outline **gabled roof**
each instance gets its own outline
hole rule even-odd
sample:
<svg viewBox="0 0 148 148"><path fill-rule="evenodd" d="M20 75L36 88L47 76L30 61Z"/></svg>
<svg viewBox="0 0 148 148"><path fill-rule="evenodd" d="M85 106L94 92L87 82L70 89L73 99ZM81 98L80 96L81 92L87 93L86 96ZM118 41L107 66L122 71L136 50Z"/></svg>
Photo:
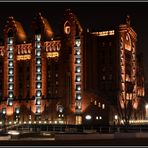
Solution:
<svg viewBox="0 0 148 148"><path fill-rule="evenodd" d="M46 18L45 18L40 14L42 13L38 13L34 19L33 20L32 24L34 31L35 31L39 29L41 29L41 31L44 35L45 38L51 38L53 35L53 31L49 23Z"/></svg>
<svg viewBox="0 0 148 148"><path fill-rule="evenodd" d="M27 39L26 34L20 22L15 20L14 17L9 17L4 29L4 31L7 35L10 29L12 29L14 33L14 34L16 37L16 42L22 43L27 40L26 39L26 37Z"/></svg>

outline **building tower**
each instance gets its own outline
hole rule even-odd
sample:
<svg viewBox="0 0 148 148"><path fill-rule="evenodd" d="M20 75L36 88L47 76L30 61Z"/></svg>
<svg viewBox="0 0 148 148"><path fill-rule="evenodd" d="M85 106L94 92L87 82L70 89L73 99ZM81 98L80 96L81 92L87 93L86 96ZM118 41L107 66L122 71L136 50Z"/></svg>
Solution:
<svg viewBox="0 0 148 148"><path fill-rule="evenodd" d="M39 13L34 19L32 23L32 28L34 31L33 39L33 43L32 46L34 50L33 51L31 62L32 72L31 70L32 81L31 85L32 95L30 96L35 96L35 104L36 108L35 110L36 120L40 120L41 118L41 113L43 110L43 105L41 104L42 100L43 97L46 96L46 58L46 52L44 42L45 37L48 37L49 40L52 37L53 33L52 31L48 26L46 19L42 17L41 13Z"/></svg>
<svg viewBox="0 0 148 148"><path fill-rule="evenodd" d="M71 80L70 89L71 87L70 94L66 96L68 96L70 101L70 105L72 110L75 115L76 121L75 119L75 124L80 124L82 123L82 119L81 115L82 111L83 87L83 45L82 28L76 16L72 13L70 9L69 9L65 11L62 30L63 36L61 42L61 48L63 51L65 55L62 57L67 57L68 60L69 58L69 64L67 68L70 80Z"/></svg>
<svg viewBox="0 0 148 148"><path fill-rule="evenodd" d="M8 115L13 115L14 110L14 106L13 101L17 98L18 92L17 87L17 54L16 45L17 43L21 43L25 41L26 40L26 36L24 31L20 23L16 21L15 21L13 17L9 17L6 25L4 31L4 37L5 41L4 48L4 74L5 72L4 79L3 95L3 99L7 98L7 107Z"/></svg>
<svg viewBox="0 0 148 148"><path fill-rule="evenodd" d="M121 108L123 115L122 120L123 118L124 122L129 122L130 117L131 119L132 109L137 109L138 105L137 90L137 75L136 71L137 67L136 48L137 35L134 31L130 26L130 16L127 15L126 20L126 24L122 25L119 26L119 36L120 54L120 75L120 89L119 96ZM126 115L127 114L129 115Z"/></svg>

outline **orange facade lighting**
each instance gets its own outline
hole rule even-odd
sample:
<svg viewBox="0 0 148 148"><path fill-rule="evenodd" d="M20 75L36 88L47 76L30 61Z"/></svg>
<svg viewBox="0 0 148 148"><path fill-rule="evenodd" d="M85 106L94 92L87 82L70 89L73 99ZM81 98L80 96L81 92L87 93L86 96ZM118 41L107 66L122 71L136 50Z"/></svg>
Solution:
<svg viewBox="0 0 148 148"><path fill-rule="evenodd" d="M17 61L24 60L30 60L31 59L31 55L27 55L29 54L25 55L17 55Z"/></svg>
<svg viewBox="0 0 148 148"><path fill-rule="evenodd" d="M59 52L48 52L47 54L47 58L52 58L59 57Z"/></svg>

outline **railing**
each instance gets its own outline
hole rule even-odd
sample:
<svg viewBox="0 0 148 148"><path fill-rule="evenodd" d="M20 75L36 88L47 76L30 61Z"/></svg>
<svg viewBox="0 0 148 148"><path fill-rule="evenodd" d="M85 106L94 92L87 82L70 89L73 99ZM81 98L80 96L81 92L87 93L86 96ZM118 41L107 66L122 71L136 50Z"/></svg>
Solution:
<svg viewBox="0 0 148 148"><path fill-rule="evenodd" d="M35 132L44 131L48 131L56 133L86 133L84 134L91 133L118 133L122 133L126 132L131 133L148 132L148 125L143 126L97 126L79 125L68 125L56 124L58 125L52 124L18 124L16 125L12 125L7 127L6 130L18 130L24 132L22 131Z"/></svg>

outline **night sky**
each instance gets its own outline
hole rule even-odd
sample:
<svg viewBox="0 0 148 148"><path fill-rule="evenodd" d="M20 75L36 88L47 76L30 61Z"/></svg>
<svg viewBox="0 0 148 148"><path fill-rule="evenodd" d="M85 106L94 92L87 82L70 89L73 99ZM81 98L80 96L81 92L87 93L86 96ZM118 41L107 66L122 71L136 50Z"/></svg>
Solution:
<svg viewBox="0 0 148 148"><path fill-rule="evenodd" d="M58 32L60 21L62 19L64 12L65 9L70 8L77 16L82 26L85 30L90 27L94 29L94 31L100 30L102 28L105 30L112 26L117 26L120 24L125 22L125 17L128 13L131 17L131 25L138 35L137 48L137 50L143 52L144 56L144 62L145 80L145 84L147 88L148 86L148 2L102 2L88 3L84 2L82 3L74 2L76 3L70 2L60 2L62 3L56 2L55 3L49 2L38 2L30 3L26 2L26 3L21 2L5 3L0 2L0 34L1 38L3 35L2 31L6 22L8 16L14 16L15 19L21 22L24 29L28 35L32 32L30 26L33 19L33 18L37 12L41 12L44 17L47 18L54 32Z"/></svg>

